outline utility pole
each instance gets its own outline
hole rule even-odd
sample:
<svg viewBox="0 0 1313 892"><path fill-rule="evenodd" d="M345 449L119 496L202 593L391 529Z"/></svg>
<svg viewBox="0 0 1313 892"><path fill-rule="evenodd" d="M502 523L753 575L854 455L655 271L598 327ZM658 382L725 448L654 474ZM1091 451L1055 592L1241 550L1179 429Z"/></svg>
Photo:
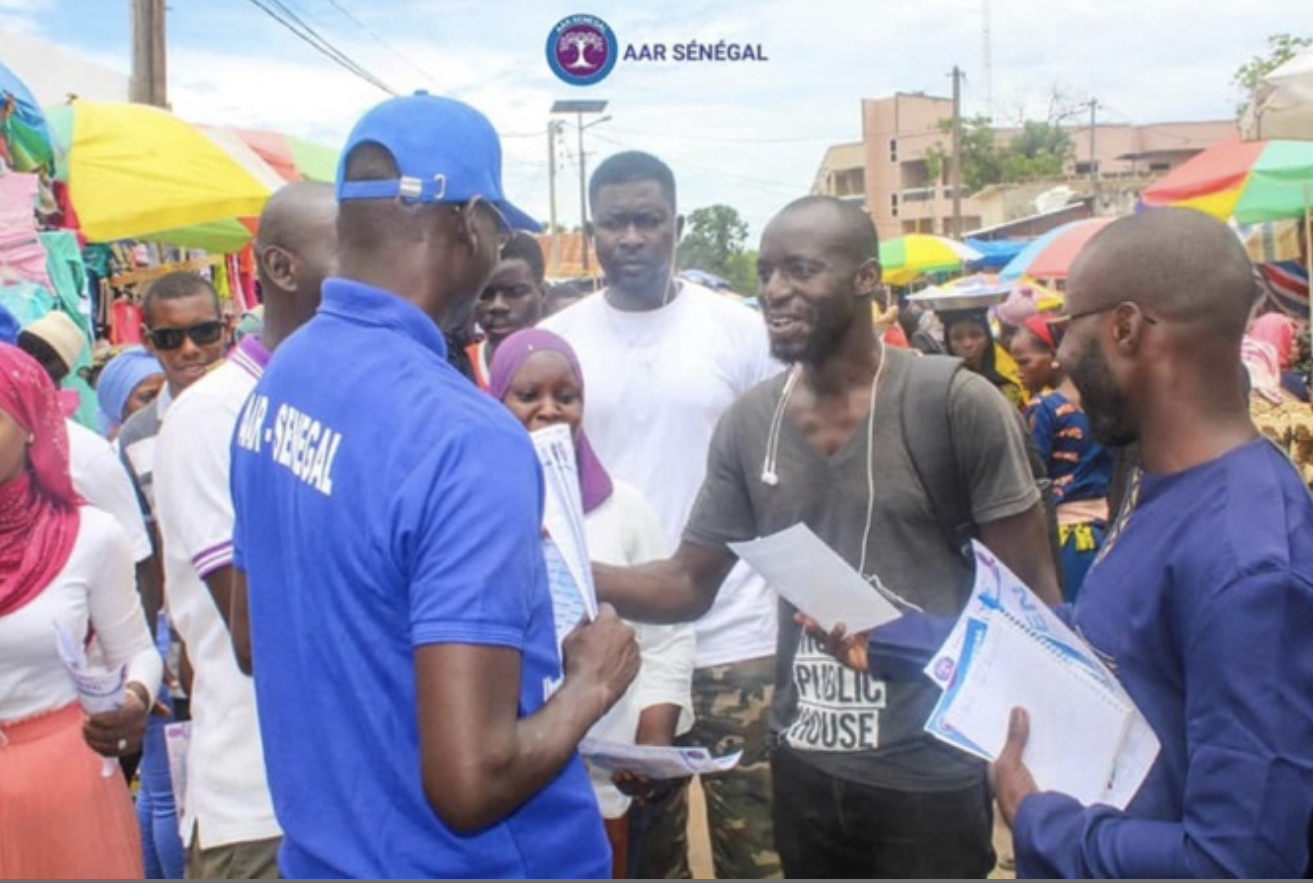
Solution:
<svg viewBox="0 0 1313 892"><path fill-rule="evenodd" d="M983 52L983 63L985 78L985 95L986 115L992 124L993 114L992 69L991 26L991 15L990 0L982 0L982 10L983 26L982 30Z"/></svg>
<svg viewBox="0 0 1313 892"><path fill-rule="evenodd" d="M952 226L951 237L960 240L962 231L961 206L962 173L961 168L961 104L960 81L962 74L959 68L955 65L952 70L952 112L950 187L952 191Z"/></svg>
<svg viewBox="0 0 1313 892"><path fill-rule="evenodd" d="M1098 167L1095 153L1097 100L1092 99L1088 102L1090 113L1089 136L1089 164L1090 186L1092 198L1092 209L1094 216L1099 216L1098 199L1099 188L1098 177Z"/></svg>
<svg viewBox="0 0 1313 892"><path fill-rule="evenodd" d="M586 158L584 150L582 111L577 111L578 144L579 164L579 192L580 198L582 263L584 274L588 274L590 266L589 255L589 241L586 196Z"/></svg>
<svg viewBox="0 0 1313 892"><path fill-rule="evenodd" d="M586 183L587 175L583 133L585 128L582 121L583 114L601 114L606 108L608 100L556 100L549 111L553 114L564 114L575 113L578 133L580 211L581 225L581 256L584 275L588 274L590 267L589 251ZM609 115L593 121L589 126L610 119Z"/></svg>
<svg viewBox="0 0 1313 892"><path fill-rule="evenodd" d="M559 265L559 243L557 223L556 184L556 140L561 122L553 120L549 121L547 133L548 143L549 206L550 214L549 220L550 232L550 268L555 271Z"/></svg>
<svg viewBox="0 0 1313 892"><path fill-rule="evenodd" d="M130 101L164 108L168 108L167 85L165 11L165 0L130 0L132 17L132 74L130 84Z"/></svg>

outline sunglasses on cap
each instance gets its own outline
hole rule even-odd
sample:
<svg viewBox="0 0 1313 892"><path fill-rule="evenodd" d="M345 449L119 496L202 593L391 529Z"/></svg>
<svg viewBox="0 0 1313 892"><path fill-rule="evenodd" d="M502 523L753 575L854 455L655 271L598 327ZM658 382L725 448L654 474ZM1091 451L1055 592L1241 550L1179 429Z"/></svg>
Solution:
<svg viewBox="0 0 1313 892"><path fill-rule="evenodd" d="M211 320L183 328L144 329L144 334L158 350L173 350L181 347L185 339L189 339L196 345L207 345L218 341L224 334L224 323L219 320Z"/></svg>

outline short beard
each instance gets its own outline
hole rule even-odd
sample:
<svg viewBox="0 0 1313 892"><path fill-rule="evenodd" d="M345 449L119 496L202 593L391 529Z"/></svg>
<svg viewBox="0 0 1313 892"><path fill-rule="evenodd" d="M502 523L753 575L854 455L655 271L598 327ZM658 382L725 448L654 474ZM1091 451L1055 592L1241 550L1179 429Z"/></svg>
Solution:
<svg viewBox="0 0 1313 892"><path fill-rule="evenodd" d="M1097 345L1091 344L1073 368L1069 370L1069 376L1080 394L1092 435L1102 444L1111 448L1121 448L1133 442L1139 437L1132 420L1128 401L1116 386L1109 366L1104 355Z"/></svg>
<svg viewBox="0 0 1313 892"><path fill-rule="evenodd" d="M806 306L804 323L809 326L809 332L806 340L800 345L781 348L772 338L769 343L771 356L787 364L800 363L813 366L818 366L835 354L848 333L849 326L870 319L869 304L864 306L858 301L856 315L841 321L836 317L840 311L832 309L827 315L813 306Z"/></svg>

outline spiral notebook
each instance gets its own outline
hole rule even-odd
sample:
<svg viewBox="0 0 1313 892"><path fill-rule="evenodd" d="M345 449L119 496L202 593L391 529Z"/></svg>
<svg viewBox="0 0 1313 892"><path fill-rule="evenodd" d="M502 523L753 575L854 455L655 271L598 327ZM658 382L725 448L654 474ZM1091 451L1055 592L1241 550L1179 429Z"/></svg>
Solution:
<svg viewBox="0 0 1313 892"><path fill-rule="evenodd" d="M998 757L1006 741L1008 719L1012 706L1023 706L1030 714L1030 736L1023 758L1040 788L1067 793L1087 805L1102 802L1123 808L1140 785L1158 751L1157 739L1112 673L1078 635L1065 625L986 549L976 543L977 579L972 598L947 642L926 668L926 673L945 689L925 729L946 743L990 761Z"/></svg>

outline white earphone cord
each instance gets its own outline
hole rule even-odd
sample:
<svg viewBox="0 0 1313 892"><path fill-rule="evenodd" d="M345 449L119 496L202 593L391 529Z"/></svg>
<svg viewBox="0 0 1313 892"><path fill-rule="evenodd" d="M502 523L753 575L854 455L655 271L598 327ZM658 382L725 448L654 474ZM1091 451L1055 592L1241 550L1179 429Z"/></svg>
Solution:
<svg viewBox="0 0 1313 892"><path fill-rule="evenodd" d="M870 533L873 521L874 493L874 423L879 387L885 368L884 348L881 347L880 362L873 380L867 422L867 448L866 477L868 498L858 572L863 578L867 578L866 571ZM763 483L772 487L778 484L777 464L780 436L785 413L790 398L797 381L801 376L801 367L796 365L790 371L774 411L768 434L765 457L761 477ZM883 588L876 576L875 582Z"/></svg>

